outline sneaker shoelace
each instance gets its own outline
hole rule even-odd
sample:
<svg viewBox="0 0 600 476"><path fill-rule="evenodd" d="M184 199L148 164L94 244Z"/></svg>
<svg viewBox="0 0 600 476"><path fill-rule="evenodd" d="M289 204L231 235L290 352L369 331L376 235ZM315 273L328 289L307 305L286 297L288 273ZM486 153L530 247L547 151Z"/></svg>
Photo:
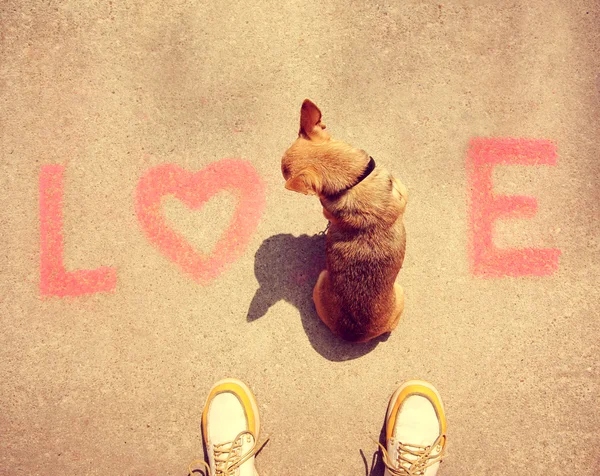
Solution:
<svg viewBox="0 0 600 476"><path fill-rule="evenodd" d="M236 472L242 464L246 462L262 449L269 440L269 437L261 444L257 447L255 435L250 430L246 430L239 433L233 441L213 445L213 455L215 463L215 474L211 476L235 476ZM207 471L206 476L210 475L210 468L208 464L202 460L196 460L191 463L188 469L190 474L194 474L193 466L199 464L204 465L202 469ZM248 449L245 453L242 454L244 439L252 443L252 447Z"/></svg>
<svg viewBox="0 0 600 476"><path fill-rule="evenodd" d="M390 460L388 452L379 442L377 443L382 451L384 464L393 476L424 476L426 469L443 460L447 455L444 454L444 447L441 442L445 440L445 435L440 435L431 446L427 446L412 444L404 444L398 441L398 456L395 462Z"/></svg>

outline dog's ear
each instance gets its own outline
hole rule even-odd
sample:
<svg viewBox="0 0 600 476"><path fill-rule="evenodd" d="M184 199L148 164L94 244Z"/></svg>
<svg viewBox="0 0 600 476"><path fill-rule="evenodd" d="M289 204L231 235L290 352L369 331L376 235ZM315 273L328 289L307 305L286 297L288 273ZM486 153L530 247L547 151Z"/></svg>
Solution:
<svg viewBox="0 0 600 476"><path fill-rule="evenodd" d="M289 190L298 192L307 195L316 195L320 193L321 189L321 181L316 172L309 170L304 170L287 180L284 187Z"/></svg>
<svg viewBox="0 0 600 476"><path fill-rule="evenodd" d="M311 101L309 99L305 99L302 105L301 110L300 128L299 135L303 135L308 139L312 134L312 132L315 127L320 121L322 116L321 112L317 106Z"/></svg>

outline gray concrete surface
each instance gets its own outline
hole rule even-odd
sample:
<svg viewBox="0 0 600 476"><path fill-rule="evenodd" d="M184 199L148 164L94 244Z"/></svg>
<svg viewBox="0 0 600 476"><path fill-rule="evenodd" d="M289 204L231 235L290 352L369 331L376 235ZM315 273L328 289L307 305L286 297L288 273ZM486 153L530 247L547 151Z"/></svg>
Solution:
<svg viewBox="0 0 600 476"><path fill-rule="evenodd" d="M363 475L369 472L390 394L407 378L424 378L438 386L447 407L450 453L439 475L600 475L599 256L599 3L590 1L466 2L225 2L5 1L0 4L1 249L0 282L0 474L185 475L189 461L202 455L199 423L203 401L212 382L227 375L243 379L255 390L268 443L256 461L261 476L313 474ZM326 226L317 200L284 191L278 160L297 133L299 106L306 96L320 105L331 134L365 149L405 182L411 193L406 219L409 248L399 280L406 292L406 311L397 330L386 339L364 347L346 344L334 339L316 317L310 296L323 246L314 235ZM169 162L194 172L224 158L244 158L252 163L266 186L266 208L245 252L212 282L200 285L161 254L140 229L135 210L135 189L140 178L149 168ZM499 246L558 247L562 252L558 271L550 276L483 279L470 274L468 256L468 180L465 163L469 139L482 136L551 139L558 147L556 167L498 167L493 178L498 191L538 197L536 218L498 223L496 241ZM65 298L40 296L40 244L39 173L48 164L64 164L64 261L67 269L117 268L115 292ZM199 249L210 249L230 219L232 198L224 192L196 213L172 198L163 203L168 222ZM382 475L380 463L371 473Z"/></svg>

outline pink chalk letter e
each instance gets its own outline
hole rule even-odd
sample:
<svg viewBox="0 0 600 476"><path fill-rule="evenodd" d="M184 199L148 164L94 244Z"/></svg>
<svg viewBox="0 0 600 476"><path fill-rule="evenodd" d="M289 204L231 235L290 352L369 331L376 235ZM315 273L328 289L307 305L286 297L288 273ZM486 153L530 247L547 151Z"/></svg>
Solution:
<svg viewBox="0 0 600 476"><path fill-rule="evenodd" d="M467 156L467 172L469 177L471 194L470 201L470 216L469 245L470 257L473 274L484 277L525 276L543 276L550 275L558 269L559 249L549 248L498 249L493 243L493 225L496 220L502 218L532 218L538 209L535 197L498 195L493 193L492 174L494 165L555 165L557 158L555 145L548 140L503 138L472 138Z"/></svg>
<svg viewBox="0 0 600 476"><path fill-rule="evenodd" d="M63 232L63 217L62 213L63 199L63 183L64 165L48 165L41 168L39 179L40 230L41 248L40 291L43 296L78 296L91 293L114 291L116 286L116 269L109 267L101 267L94 270L84 270L66 271L64 265Z"/></svg>

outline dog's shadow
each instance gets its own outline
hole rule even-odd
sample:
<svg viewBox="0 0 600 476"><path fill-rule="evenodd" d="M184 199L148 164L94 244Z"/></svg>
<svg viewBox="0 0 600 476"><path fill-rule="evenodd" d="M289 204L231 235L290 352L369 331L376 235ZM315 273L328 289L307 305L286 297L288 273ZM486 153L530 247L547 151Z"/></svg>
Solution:
<svg viewBox="0 0 600 476"><path fill-rule="evenodd" d="M252 300L247 317L248 323L266 315L269 308L281 300L288 302L298 309L306 333L313 348L323 356L332 361L345 361L361 357L375 348L379 342L387 340L388 334L364 344L349 343L334 336L318 317L313 303L312 294L313 288L321 271L325 268L325 235L317 235L313 236L303 235L296 237L290 234L279 234L266 239L261 245L255 255L255 274L260 286Z"/></svg>

